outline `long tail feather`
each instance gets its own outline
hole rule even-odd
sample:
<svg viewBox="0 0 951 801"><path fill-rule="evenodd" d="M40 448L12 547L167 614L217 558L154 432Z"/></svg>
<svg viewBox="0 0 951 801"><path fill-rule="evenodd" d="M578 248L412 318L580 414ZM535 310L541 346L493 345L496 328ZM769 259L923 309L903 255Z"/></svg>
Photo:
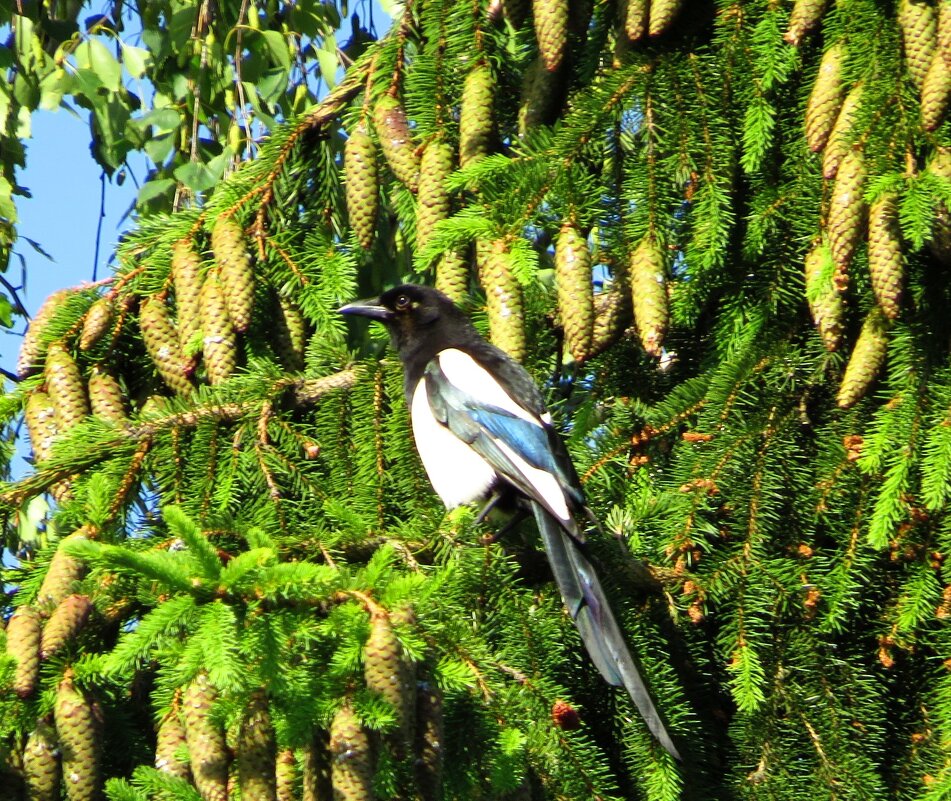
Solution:
<svg viewBox="0 0 951 801"><path fill-rule="evenodd" d="M667 752L679 761L681 757L676 749L631 655L592 565L584 555L576 542L550 513L533 501L532 507L557 585L593 662L608 683L615 686L624 686L650 731Z"/></svg>

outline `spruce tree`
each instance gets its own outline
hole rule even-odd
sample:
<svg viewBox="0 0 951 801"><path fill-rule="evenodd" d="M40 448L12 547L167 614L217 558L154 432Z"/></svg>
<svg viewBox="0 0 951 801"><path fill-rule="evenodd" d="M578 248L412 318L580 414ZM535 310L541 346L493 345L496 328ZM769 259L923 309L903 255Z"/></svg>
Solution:
<svg viewBox="0 0 951 801"><path fill-rule="evenodd" d="M0 489L9 547L23 558L3 571L10 615L0 667L4 798L17 799L545 799L945 799L951 796L951 516L951 319L951 140L945 116L951 67L951 3L922 0L738 0L622 2L416 0L320 103L274 126L257 154L185 209L144 217L120 245L112 281L59 294L28 332L18 386L0 400L0 413L12 429L24 414L35 461L31 474ZM495 543L468 508L446 513L430 489L412 446L399 365L377 329L348 330L335 308L406 279L438 285L465 307L485 334L525 363L545 390L602 527L590 543L634 651L685 758L678 765L652 740L623 693L606 686L586 658L528 524Z"/></svg>

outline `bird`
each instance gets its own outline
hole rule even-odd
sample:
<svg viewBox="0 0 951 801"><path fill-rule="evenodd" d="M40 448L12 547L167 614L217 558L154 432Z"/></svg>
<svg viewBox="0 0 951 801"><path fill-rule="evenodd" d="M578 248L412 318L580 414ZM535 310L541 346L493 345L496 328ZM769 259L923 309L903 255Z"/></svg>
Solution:
<svg viewBox="0 0 951 801"><path fill-rule="evenodd" d="M485 340L451 299L435 288L403 283L376 298L351 302L337 309L340 314L366 317L384 324L403 365L405 394L417 451L435 492L448 508L480 502L486 503L477 520L481 522L492 508L532 511L561 597L597 670L611 686L624 686L652 735L674 759L681 759L622 635L594 567L586 554L586 531L579 519L596 525L597 519L587 505L576 470L539 389L529 372L508 354Z"/></svg>

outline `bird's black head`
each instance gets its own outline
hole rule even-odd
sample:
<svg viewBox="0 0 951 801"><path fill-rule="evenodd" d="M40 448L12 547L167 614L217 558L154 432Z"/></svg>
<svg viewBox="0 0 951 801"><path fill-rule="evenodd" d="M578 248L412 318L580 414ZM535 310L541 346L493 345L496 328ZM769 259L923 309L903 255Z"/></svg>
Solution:
<svg viewBox="0 0 951 801"><path fill-rule="evenodd" d="M368 317L382 322L388 329L394 346L399 352L404 361L412 357L428 359L441 349L459 344L476 335L468 319L445 294L432 288L410 284L405 284L387 291L377 298L352 302L337 310L343 314L350 314Z"/></svg>

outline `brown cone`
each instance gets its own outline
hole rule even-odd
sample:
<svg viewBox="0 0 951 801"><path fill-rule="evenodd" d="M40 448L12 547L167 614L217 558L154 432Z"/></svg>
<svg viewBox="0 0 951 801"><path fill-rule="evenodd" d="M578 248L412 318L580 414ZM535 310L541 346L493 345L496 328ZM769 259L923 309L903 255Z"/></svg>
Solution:
<svg viewBox="0 0 951 801"><path fill-rule="evenodd" d="M212 717L212 711L217 695L206 674L202 671L184 691L182 706L191 767L195 784L204 801L228 801L228 752L224 730Z"/></svg>
<svg viewBox="0 0 951 801"><path fill-rule="evenodd" d="M805 115L805 133L807 144L813 152L821 151L829 138L842 103L844 88L842 82L842 69L845 53L844 45L839 41L829 48L823 56L813 88L807 103Z"/></svg>
<svg viewBox="0 0 951 801"><path fill-rule="evenodd" d="M254 301L254 274L251 255L248 249L241 225L231 217L218 217L212 232L211 241L228 313L233 329L238 332L245 332L250 324Z"/></svg>
<svg viewBox="0 0 951 801"><path fill-rule="evenodd" d="M554 261L558 305L564 332L564 348L578 364L588 358L592 348L594 310L591 259L587 241L575 222L567 221L562 226L556 243Z"/></svg>
<svg viewBox="0 0 951 801"><path fill-rule="evenodd" d="M64 289L51 294L43 303L30 323L24 336L17 362L16 371L18 376L23 378L33 374L39 370L42 358L46 351L46 347L42 341L44 332L72 292L72 289Z"/></svg>
<svg viewBox="0 0 951 801"><path fill-rule="evenodd" d="M28 736L24 750L23 759L24 776L26 783L28 801L60 801L60 782L59 745L54 727L44 719L40 719L35 728Z"/></svg>
<svg viewBox="0 0 951 801"><path fill-rule="evenodd" d="M54 610L47 621L42 631L41 650L41 658L46 659L53 655L77 635L86 622L93 608L93 604L88 596L80 594L72 594L63 599Z"/></svg>
<svg viewBox="0 0 951 801"><path fill-rule="evenodd" d="M344 148L344 166L346 203L351 227L361 247L366 250L371 248L376 228L379 199L379 187L376 157L376 146L362 123L351 131Z"/></svg>
<svg viewBox="0 0 951 801"><path fill-rule="evenodd" d="M657 242L651 234L646 234L631 256L628 270L635 323L641 343L647 353L657 359L661 356L663 343L667 330L669 317L664 254Z"/></svg>
<svg viewBox="0 0 951 801"><path fill-rule="evenodd" d="M54 407L59 431L67 433L90 413L84 382L78 367L69 352L59 343L52 343L49 348L44 369L46 379L47 391Z"/></svg>
<svg viewBox="0 0 951 801"><path fill-rule="evenodd" d="M267 697L262 689L252 693L246 708L239 729L236 752L238 779L242 801L277 801L276 770L276 746Z"/></svg>
<svg viewBox="0 0 951 801"><path fill-rule="evenodd" d="M101 797L101 787L99 770L101 741L99 736L100 722L93 706L85 695L74 687L71 675L67 672L57 690L54 710L56 729L61 751L63 781L68 801L98 801Z"/></svg>
<svg viewBox="0 0 951 801"><path fill-rule="evenodd" d="M14 612L7 625L6 634L6 653L15 660L15 669L13 683L14 692L21 698L29 697L36 689L39 671L40 657L41 627L40 617L31 606L20 606Z"/></svg>
<svg viewBox="0 0 951 801"><path fill-rule="evenodd" d="M837 405L843 409L849 408L862 398L877 376L887 354L887 339L888 321L879 308L875 307L871 311L865 321L846 368L837 397Z"/></svg>
<svg viewBox="0 0 951 801"><path fill-rule="evenodd" d="M872 288L879 306L887 318L895 319L900 312L903 278L903 265L900 230L896 196L891 193L885 193L871 205L869 212L868 235L868 259Z"/></svg>
<svg viewBox="0 0 951 801"><path fill-rule="evenodd" d="M370 746L367 735L350 705L346 703L334 716L330 730L331 775L335 801L369 801L373 796L372 787L373 767L371 759Z"/></svg>
<svg viewBox="0 0 951 801"><path fill-rule="evenodd" d="M85 315L79 342L80 349L84 351L88 350L103 337L112 325L114 314L114 303L112 298L107 295L94 302Z"/></svg>
<svg viewBox="0 0 951 801"><path fill-rule="evenodd" d="M485 291L491 342L519 361L525 358L526 348L522 291L511 268L509 254L503 239L490 242L477 242L477 257L479 269L479 279Z"/></svg>
<svg viewBox="0 0 951 801"><path fill-rule="evenodd" d="M843 292L848 282L848 271L856 248L862 237L866 220L867 210L863 195L867 173L861 149L854 148L846 154L839 166L830 200L827 227L832 254L836 265L836 284Z"/></svg>

